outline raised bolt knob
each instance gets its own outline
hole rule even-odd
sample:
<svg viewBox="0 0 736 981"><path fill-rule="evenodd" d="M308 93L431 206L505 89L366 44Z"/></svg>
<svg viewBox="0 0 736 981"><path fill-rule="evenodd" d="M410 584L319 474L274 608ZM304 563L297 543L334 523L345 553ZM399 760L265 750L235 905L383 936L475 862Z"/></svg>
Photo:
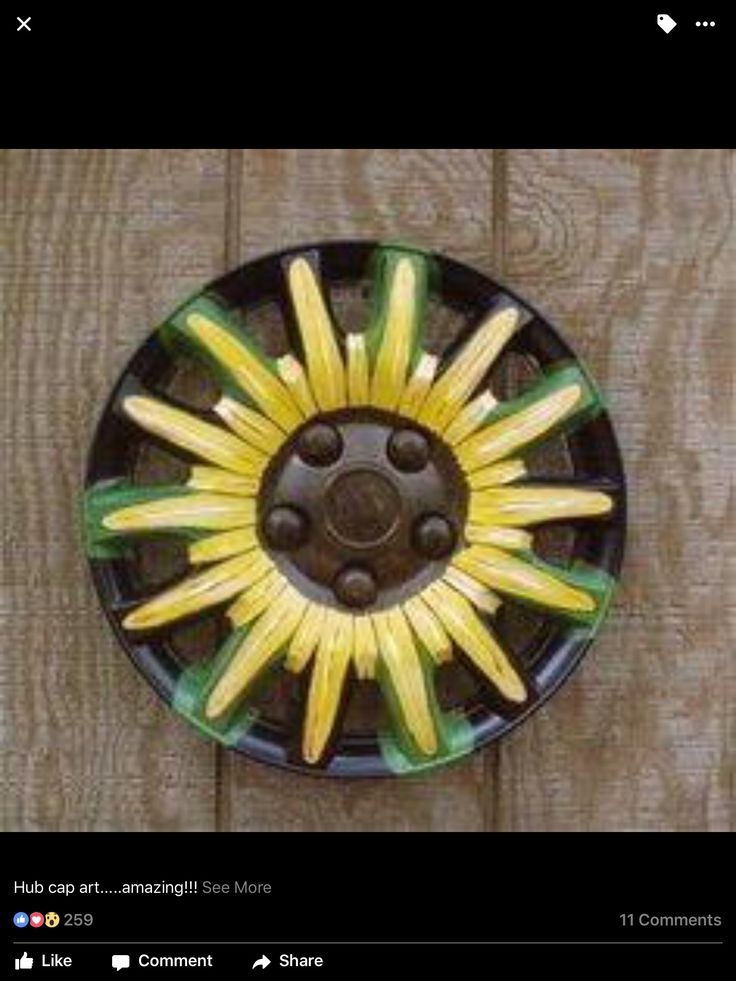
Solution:
<svg viewBox="0 0 736 981"><path fill-rule="evenodd" d="M359 567L347 567L342 570L335 579L333 590L336 596L344 605L355 608L363 608L375 602L377 595L377 586L374 576L369 570Z"/></svg>
<svg viewBox="0 0 736 981"><path fill-rule="evenodd" d="M304 462L312 466L324 467L333 463L340 457L342 450L342 439L336 428L326 423L315 423L303 431L298 440L297 449L299 455Z"/></svg>
<svg viewBox="0 0 736 981"><path fill-rule="evenodd" d="M308 520L302 513L293 507L280 505L273 507L265 517L262 527L264 536L267 542L273 549L281 551L288 551L296 549L306 541L308 533Z"/></svg>
<svg viewBox="0 0 736 981"><path fill-rule="evenodd" d="M456 537L453 527L449 521L440 515L429 515L420 518L415 525L413 539L416 548L425 558L436 559L444 558L451 553L455 545Z"/></svg>
<svg viewBox="0 0 736 981"><path fill-rule="evenodd" d="M388 449L389 458L396 468L405 472L417 472L422 470L427 464L430 454L429 440L421 433L413 429L399 429L394 432L389 440Z"/></svg>

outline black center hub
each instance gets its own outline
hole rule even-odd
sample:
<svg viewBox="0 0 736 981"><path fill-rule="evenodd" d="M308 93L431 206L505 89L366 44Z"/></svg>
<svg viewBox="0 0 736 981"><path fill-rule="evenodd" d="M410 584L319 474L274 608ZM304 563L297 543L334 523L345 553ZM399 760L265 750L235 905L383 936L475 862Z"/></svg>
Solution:
<svg viewBox="0 0 736 981"><path fill-rule="evenodd" d="M306 424L285 443L266 470L259 499L259 529L264 544L283 573L306 594L326 604L357 611L384 608L409 597L440 575L459 542L466 512L467 492L464 478L449 448L430 432L389 413L361 408L326 414Z"/></svg>

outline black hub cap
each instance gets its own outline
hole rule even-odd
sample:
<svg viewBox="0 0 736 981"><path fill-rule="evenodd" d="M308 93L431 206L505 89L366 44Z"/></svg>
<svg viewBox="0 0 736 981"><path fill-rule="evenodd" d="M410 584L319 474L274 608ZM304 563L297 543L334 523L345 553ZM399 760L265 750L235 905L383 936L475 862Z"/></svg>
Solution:
<svg viewBox="0 0 736 981"><path fill-rule="evenodd" d="M452 451L436 435L393 413L361 408L319 414L288 437L269 461L257 496L256 536L281 573L302 593L331 607L356 614L387 609L435 580L464 546L469 492ZM478 748L504 735L554 693L584 655L597 628L506 602L494 613L480 611L524 675L530 698L517 707L497 697L486 683L475 683L471 664L458 653L446 670L464 672L464 686L437 698L460 724L466 748ZM215 656L232 628L221 611L213 612L211 642L200 642L194 657L174 629L148 633L123 629L122 620L154 590L144 562L146 542L118 550L106 534L88 542L91 569L101 601L122 646L159 694L191 719L186 687L201 663ZM387 760L383 733L374 714L369 725L345 722L318 767L306 767L299 749L306 675L272 672L265 699L225 743L257 760L300 771L313 770L332 776L375 776L398 772ZM259 258L208 284L192 302L209 303L247 322L252 310L277 305L288 334L278 353L289 349L304 360L283 270L299 256L315 263L329 304L336 290L362 291L373 276L379 243L339 241L298 247ZM564 365L576 365L576 354L544 316L491 278L442 254L427 254L434 303L464 324L455 336L443 335L437 353L439 375L493 306L509 302L523 312L523 324L508 347L538 379ZM560 559L566 567L579 566L615 580L621 564L626 526L625 481L615 433L603 406L559 439L565 458L564 482L603 488L616 504L605 520L568 523L569 543ZM164 330L152 334L131 357L105 406L91 449L85 487L93 500L97 490L136 483L141 462L154 439L121 413L121 399L141 389L166 399L183 352L167 343ZM542 471L539 480L550 482L555 475ZM99 529L99 519L90 511L87 519ZM353 698L352 667L346 684ZM489 373L481 387L495 380Z"/></svg>

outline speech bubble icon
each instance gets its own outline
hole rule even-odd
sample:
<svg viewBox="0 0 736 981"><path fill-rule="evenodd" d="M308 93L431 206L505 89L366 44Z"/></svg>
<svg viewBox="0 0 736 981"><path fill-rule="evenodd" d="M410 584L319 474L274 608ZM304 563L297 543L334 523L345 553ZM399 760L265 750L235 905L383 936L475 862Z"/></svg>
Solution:
<svg viewBox="0 0 736 981"><path fill-rule="evenodd" d="M112 955L112 967L117 971L130 967L130 955L126 954L121 955Z"/></svg>

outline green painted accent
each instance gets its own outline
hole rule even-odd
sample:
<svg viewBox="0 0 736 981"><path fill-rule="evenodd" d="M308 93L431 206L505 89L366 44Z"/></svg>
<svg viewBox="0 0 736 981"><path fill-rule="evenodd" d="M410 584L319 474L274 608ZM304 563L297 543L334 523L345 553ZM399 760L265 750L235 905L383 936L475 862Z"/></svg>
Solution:
<svg viewBox="0 0 736 981"><path fill-rule="evenodd" d="M194 542L210 532L184 527L151 531L147 529L135 532L107 529L103 524L103 519L110 514L123 508L151 501L186 496L197 491L182 485L163 485L137 486L124 479L97 484L85 491L82 504L82 519L85 549L89 557L100 559L118 558L126 554L131 539L175 535Z"/></svg>
<svg viewBox="0 0 736 981"><path fill-rule="evenodd" d="M602 390L598 385L584 360L576 355L575 364L586 380L589 388L594 393L597 403L597 410L595 414L601 411L609 411L609 406L606 398Z"/></svg>
<svg viewBox="0 0 736 981"><path fill-rule="evenodd" d="M232 631L214 657L208 661L193 665L182 672L175 688L172 703L173 708L193 724L202 735L213 739L228 747L233 747L257 720L258 712L243 701L239 703L223 716L215 720L205 718L204 707L212 689L249 631L249 625Z"/></svg>
<svg viewBox="0 0 736 981"><path fill-rule="evenodd" d="M379 260L382 253L390 251L406 253L410 253L422 258L429 264L430 273L438 268L434 258L434 253L430 250L416 246L412 243L397 239L380 242L378 247L371 260L374 263Z"/></svg>
<svg viewBox="0 0 736 981"><path fill-rule="evenodd" d="M601 394L588 375L578 364L574 363L557 363L542 379L517 398L499 403L484 419L484 425L489 425L520 411L532 404L572 384L580 384L583 394L577 408L558 424L545 432L536 440L525 446L524 451L541 444L557 435L572 431L600 413L604 407Z"/></svg>
<svg viewBox="0 0 736 981"><path fill-rule="evenodd" d="M431 272L431 263L428 254L410 247L388 246L377 249L371 263L373 270L373 281L371 293L371 311L365 335L367 351L372 365L374 363L384 335L389 300L393 281L399 261L408 258L411 262L416 274L417 284L416 294L417 300L414 320L409 371L413 369L421 354L426 318L426 312Z"/></svg>
<svg viewBox="0 0 736 981"><path fill-rule="evenodd" d="M589 591L597 599L597 607L595 612L587 618L587 630L588 636L593 636L597 633L608 614L618 583L618 579L598 567L592 566L581 560L577 560L568 572L571 577L570 582L579 585Z"/></svg>
<svg viewBox="0 0 736 981"><path fill-rule="evenodd" d="M422 645L417 642L422 670L428 695L429 707L438 737L438 752L429 758L420 750L406 726L400 704L393 683L379 659L377 677L388 708L391 727L379 732L379 743L382 755L388 767L395 773L415 772L434 768L470 752L473 747L472 726L460 712L443 713L437 701L434 680L436 665Z"/></svg>
<svg viewBox="0 0 736 981"><path fill-rule="evenodd" d="M589 613L565 611L545 606L511 593L507 593L514 601L549 612L553 612L561 617L588 625L593 632L597 630L608 609L617 581L604 570L578 560L571 566L566 568L555 564L546 562L530 551L516 552L515 556L526 561L531 565L566 584L580 589L591 595L596 601L596 609ZM504 590L497 589L500 594Z"/></svg>
<svg viewBox="0 0 736 981"><path fill-rule="evenodd" d="M249 335L245 326L239 322L235 314L227 310L213 297L205 293L198 293L175 310L167 320L158 328L157 335L164 347L193 356L211 370L223 392L257 408L256 404L218 360L200 343L187 324L188 316L197 313L215 322L241 344L273 374L278 378L275 359L268 357L253 338Z"/></svg>
<svg viewBox="0 0 736 981"><path fill-rule="evenodd" d="M443 714L443 742L439 752L431 758L410 756L405 753L400 743L393 734L385 731L379 733L379 743L381 754L386 765L394 774L401 775L430 771L469 754L474 748L474 739L472 725L459 710Z"/></svg>
<svg viewBox="0 0 736 981"><path fill-rule="evenodd" d="M578 618L576 624L570 628L569 636L577 640L590 642L595 638L607 616L618 584L618 580L597 568L579 560L573 566L570 573L576 577L576 584L583 585L589 581L588 577L599 580L599 590L597 594L599 600L598 609L586 619Z"/></svg>

